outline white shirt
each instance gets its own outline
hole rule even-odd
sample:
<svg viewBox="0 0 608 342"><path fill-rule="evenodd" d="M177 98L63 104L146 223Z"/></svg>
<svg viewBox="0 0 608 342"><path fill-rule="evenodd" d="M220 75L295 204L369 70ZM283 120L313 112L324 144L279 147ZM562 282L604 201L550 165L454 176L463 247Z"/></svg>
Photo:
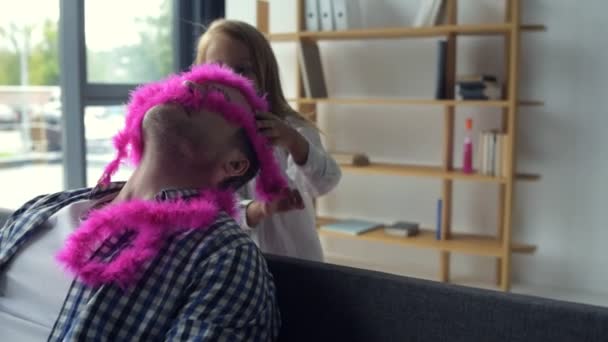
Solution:
<svg viewBox="0 0 608 342"><path fill-rule="evenodd" d="M250 200L241 201L241 210L240 223L246 229L250 229L252 237L258 245L262 252L317 261L323 261L323 254L316 227L316 217L313 199L329 192L336 186L342 176L339 166L322 145L318 129L298 118L289 117L285 120L309 142L309 150L307 160L303 165L298 165L284 148L274 148L274 154L284 175L288 180L290 188L296 188L300 191L306 209L277 213L265 219L255 227L248 227L245 214L245 210ZM254 197L255 190L255 179L245 186L241 193L243 198L249 199Z"/></svg>
<svg viewBox="0 0 608 342"><path fill-rule="evenodd" d="M80 224L80 217L95 204L97 200L83 200L71 204L61 209L49 218L42 229L46 230L32 239L0 276L0 341L46 341L58 316L73 280L55 260L55 256L62 246L68 235L72 233Z"/></svg>

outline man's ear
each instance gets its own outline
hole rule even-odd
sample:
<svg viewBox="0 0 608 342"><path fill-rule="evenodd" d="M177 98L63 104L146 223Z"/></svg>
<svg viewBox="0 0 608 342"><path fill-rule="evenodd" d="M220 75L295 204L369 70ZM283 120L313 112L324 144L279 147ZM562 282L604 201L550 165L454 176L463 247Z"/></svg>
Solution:
<svg viewBox="0 0 608 342"><path fill-rule="evenodd" d="M234 150L229 152L223 166L224 171L227 178L234 177L242 176L246 173L250 166L250 162L240 150Z"/></svg>

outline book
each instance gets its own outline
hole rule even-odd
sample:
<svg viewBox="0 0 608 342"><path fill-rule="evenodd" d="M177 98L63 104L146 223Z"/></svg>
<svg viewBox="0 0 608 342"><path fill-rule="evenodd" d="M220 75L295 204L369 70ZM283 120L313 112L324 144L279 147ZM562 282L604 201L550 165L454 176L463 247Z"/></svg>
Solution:
<svg viewBox="0 0 608 342"><path fill-rule="evenodd" d="M458 89L458 94L461 99L466 100L497 100L502 98L502 89L497 85L493 84L489 84L478 88L464 87L460 85L457 85Z"/></svg>
<svg viewBox="0 0 608 342"><path fill-rule="evenodd" d="M490 150L488 166L489 164L489 174L493 176L497 175L496 174L496 168L495 170L496 161L496 144L497 138L496 134L494 132L490 133L490 141L488 149Z"/></svg>
<svg viewBox="0 0 608 342"><path fill-rule="evenodd" d="M431 8L429 22L428 26L434 26L440 24L443 20L445 8L445 1L443 0L435 0L432 7Z"/></svg>
<svg viewBox="0 0 608 342"><path fill-rule="evenodd" d="M352 219L342 220L332 223L322 225L320 229L325 231L334 232L352 235L359 235L381 227L383 225L382 223L364 220Z"/></svg>
<svg viewBox="0 0 608 342"><path fill-rule="evenodd" d="M319 8L321 28L322 31L333 31L335 28L334 18L333 11L333 2L330 0L319 0Z"/></svg>
<svg viewBox="0 0 608 342"><path fill-rule="evenodd" d="M306 97L315 98L328 98L324 75L319 49L317 43L313 41L304 40L300 40L298 45L299 59L302 75L302 80L304 87Z"/></svg>
<svg viewBox="0 0 608 342"><path fill-rule="evenodd" d="M480 172L486 176L489 172L489 170L487 162L488 158L487 157L489 152L488 151L488 146L489 144L487 132L482 132L481 135L481 142L480 144L482 148L482 153L480 156L480 165L481 163Z"/></svg>
<svg viewBox="0 0 608 342"><path fill-rule="evenodd" d="M485 175L493 175L492 164L491 166L492 154L492 146L491 146L493 131L483 131L482 134L482 139L481 143L482 147L481 164L482 165L481 169L481 173Z"/></svg>
<svg viewBox="0 0 608 342"><path fill-rule="evenodd" d="M480 159L479 163L480 167L480 173L485 175L505 177L508 173L507 166L505 160L507 148L507 136L503 133L494 130L482 132L480 138Z"/></svg>
<svg viewBox="0 0 608 342"><path fill-rule="evenodd" d="M494 164L493 168L495 177L496 176L503 176L502 172L503 156L503 134L501 134L497 133L496 135L495 133L495 143L494 160Z"/></svg>
<svg viewBox="0 0 608 342"><path fill-rule="evenodd" d="M442 200L438 198L437 205L436 211L437 209L436 218L437 218L436 225L436 240L441 240L442 212Z"/></svg>
<svg viewBox="0 0 608 342"><path fill-rule="evenodd" d="M388 226L384 227L384 232L388 235L402 237L409 237L417 235L419 232L419 224L414 222L398 221Z"/></svg>
<svg viewBox="0 0 608 342"><path fill-rule="evenodd" d="M447 57L446 59L447 49L447 41L443 40L438 40L437 64L437 68L435 96L436 99L444 99L447 97L446 90L446 65Z"/></svg>
<svg viewBox="0 0 608 342"><path fill-rule="evenodd" d="M456 82L456 86L460 89L477 90L481 89L482 90L489 88L500 88L500 84L490 81L477 82L475 81L468 82L462 81Z"/></svg>
<svg viewBox="0 0 608 342"><path fill-rule="evenodd" d="M428 21L427 19L431 10L432 4L433 6L433 0L422 0L418 9L418 11L414 20L413 25L414 27L418 27L425 26Z"/></svg>
<svg viewBox="0 0 608 342"><path fill-rule="evenodd" d="M508 142L507 135L505 134L501 134L501 148L502 146L501 155L501 161L502 161L500 170L501 174L501 176L506 177L510 176L509 175L509 170L508 165L506 161L506 159L508 151Z"/></svg>
<svg viewBox="0 0 608 342"><path fill-rule="evenodd" d="M359 1L347 0L333 0L333 11L335 27L336 30L346 30L353 29L359 27L360 23L360 12ZM325 1L327 0L320 0Z"/></svg>
<svg viewBox="0 0 608 342"><path fill-rule="evenodd" d="M439 24L445 6L443 0L422 0L420 6L413 23L413 27L433 26Z"/></svg>
<svg viewBox="0 0 608 342"><path fill-rule="evenodd" d="M484 82L497 82L497 80L496 76L492 75L484 74L480 74L478 75L461 75L457 76L456 82L459 83Z"/></svg>
<svg viewBox="0 0 608 342"><path fill-rule="evenodd" d="M458 93L459 99L464 100L500 100L501 98L500 94L500 90L467 90L461 89Z"/></svg>
<svg viewBox="0 0 608 342"><path fill-rule="evenodd" d="M319 0L305 0L305 8L306 18L305 23L307 31L320 31L321 28L319 12Z"/></svg>

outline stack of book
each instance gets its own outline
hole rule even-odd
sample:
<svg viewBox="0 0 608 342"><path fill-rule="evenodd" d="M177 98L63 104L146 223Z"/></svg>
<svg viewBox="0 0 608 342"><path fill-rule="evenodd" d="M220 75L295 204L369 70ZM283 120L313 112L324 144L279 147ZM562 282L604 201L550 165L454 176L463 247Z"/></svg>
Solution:
<svg viewBox="0 0 608 342"><path fill-rule="evenodd" d="M334 232L351 235L360 235L365 233L382 227L384 223L378 222L365 220L355 219L345 219L321 225L320 229L323 231Z"/></svg>
<svg viewBox="0 0 608 342"><path fill-rule="evenodd" d="M353 235L360 235L378 229L383 228L386 234L398 237L404 237L404 238L416 236L419 232L419 224L415 222L403 221L398 221L388 225L380 222L356 219L345 219L320 225L322 231Z"/></svg>
<svg viewBox="0 0 608 342"><path fill-rule="evenodd" d="M507 166L505 162L507 142L506 141L506 135L494 130L486 131L481 132L479 147L479 169L481 174L492 176L503 177L507 175Z"/></svg>
<svg viewBox="0 0 608 342"><path fill-rule="evenodd" d="M502 87L497 81L496 77L492 75L473 75L471 76L461 76L457 77L456 90L461 100L497 100L502 98Z"/></svg>

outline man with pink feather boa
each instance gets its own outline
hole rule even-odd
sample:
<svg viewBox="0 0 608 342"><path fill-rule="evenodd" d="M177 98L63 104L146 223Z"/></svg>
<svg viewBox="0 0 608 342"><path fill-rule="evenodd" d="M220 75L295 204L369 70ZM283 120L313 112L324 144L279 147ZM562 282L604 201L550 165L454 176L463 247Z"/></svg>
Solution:
<svg viewBox="0 0 608 342"><path fill-rule="evenodd" d="M0 231L0 341L83 341L93 340L116 341L179 340L216 341L271 341L277 338L280 322L273 280L262 255L250 238L234 221L235 209L234 191L259 173L258 198L263 201L282 201L297 207L298 196L287 189L267 141L257 133L254 112L267 110L265 100L257 95L250 81L217 65L202 65L182 74L140 87L132 94L128 107L125 126L115 137L116 157L107 167L97 187L40 196L27 203L13 214ZM137 167L126 183L111 182L111 178L122 162L128 160Z"/></svg>

